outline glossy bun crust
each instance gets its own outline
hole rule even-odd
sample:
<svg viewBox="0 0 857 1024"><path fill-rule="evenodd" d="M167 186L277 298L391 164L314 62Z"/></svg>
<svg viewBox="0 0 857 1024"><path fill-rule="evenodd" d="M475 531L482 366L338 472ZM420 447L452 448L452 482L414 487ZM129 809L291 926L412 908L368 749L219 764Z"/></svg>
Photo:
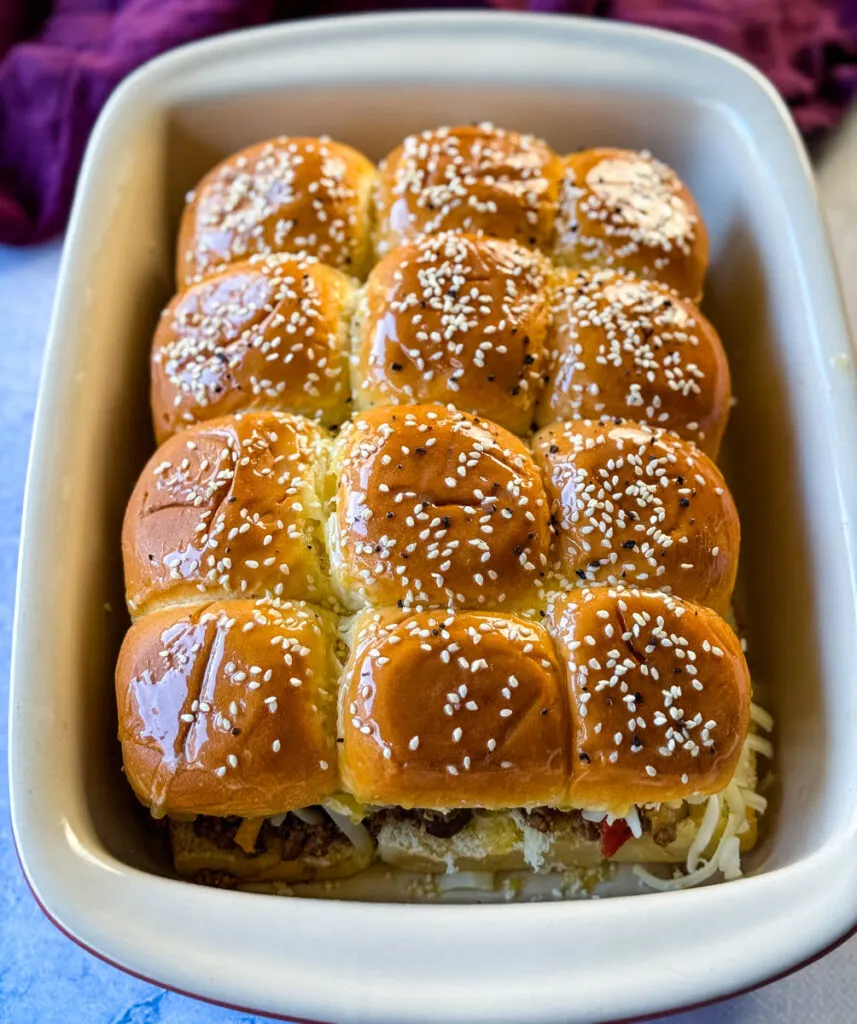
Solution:
<svg viewBox="0 0 857 1024"><path fill-rule="evenodd" d="M445 402L492 419L518 435L530 430L542 371L549 301L546 288L550 267L545 259L513 242L444 232L394 250L371 271L359 310L355 344L354 392L358 408L390 403Z"/></svg>
<svg viewBox="0 0 857 1024"><path fill-rule="evenodd" d="M320 418L325 424L339 424L350 411L350 389L348 371L348 335L356 288L351 278L313 259L277 254L234 264L178 294L163 311L152 345L151 398L154 427L158 443L191 424L251 408L274 408Z"/></svg>
<svg viewBox="0 0 857 1024"><path fill-rule="evenodd" d="M319 598L326 592L320 506L315 490L315 476L323 442L321 432L311 421L285 413L259 412L209 421L172 436L152 457L140 477L128 505L122 529L127 602L133 616L140 616L165 605L227 597L259 597L269 594L279 597Z"/></svg>
<svg viewBox="0 0 857 1024"><path fill-rule="evenodd" d="M281 137L249 147L215 166L188 195L177 246L177 293L162 314L151 347L151 404L159 448L142 472L127 507L122 539L130 627L120 652L115 680L124 768L138 799L168 822L177 873L214 885L323 881L358 872L375 860L417 871L560 869L612 857L598 820L624 814L637 832L615 859L693 865L701 820L719 808L704 797L729 789L705 857L731 874L711 851L756 775L750 728L750 680L740 644L726 622L737 566L741 530L732 497L714 463L732 401L729 368L718 334L697 308L708 260L707 232L694 198L672 170L645 152L597 148L561 158L536 137L480 124L412 134L375 169L363 154L326 138ZM754 802L739 847L756 840Z"/></svg>
<svg viewBox="0 0 857 1024"><path fill-rule="evenodd" d="M264 817L320 802L337 789L335 726L337 664L333 628L323 614L299 603L274 607L265 602L228 601L155 611L131 627L123 644L115 674L120 737L127 776L139 799L156 814Z"/></svg>
<svg viewBox="0 0 857 1024"><path fill-rule="evenodd" d="M667 428L696 443L715 458L729 417L731 384L728 361L716 330L692 303L679 297L665 285L608 270L588 273L567 273L564 284L554 292L550 344L552 356L536 417L540 426L565 419L597 419L602 416L632 417L639 422Z"/></svg>
<svg viewBox="0 0 857 1024"><path fill-rule="evenodd" d="M557 550L562 570L574 583L605 583L663 590L727 613L736 577L740 542L740 525L736 507L719 469L694 445L657 428L643 427L632 421L597 422L578 420L545 428L532 439L535 459L543 473L557 536Z"/></svg>
<svg viewBox="0 0 857 1024"><path fill-rule="evenodd" d="M333 472L338 480L335 507L328 535L333 574L347 602L355 607L362 603L471 606L522 600L545 574L550 538L548 502L539 473L524 443L492 422L437 405L373 408L345 426L334 449Z"/></svg>
<svg viewBox="0 0 857 1024"><path fill-rule="evenodd" d="M597 587L573 592L555 601L546 623L554 635L567 672L573 735L571 784L568 805L623 813L630 805L683 799L687 796L714 793L726 787L734 773L749 727L751 683L740 643L728 625L711 610L656 592Z"/></svg>
<svg viewBox="0 0 857 1024"><path fill-rule="evenodd" d="M512 616L493 613L434 610L409 614L389 610L363 613L355 624L354 643L340 700L341 762L344 786L363 803L435 808L500 807L556 803L562 799L568 772L569 738L565 695L551 639L540 626Z"/></svg>
<svg viewBox="0 0 857 1024"><path fill-rule="evenodd" d="M484 124L437 129L410 136L381 162L376 192L377 250L382 254L422 234L433 234L446 230L457 230L516 240L526 246L545 248L551 243L563 169L561 161L544 142L530 136Z"/></svg>
<svg viewBox="0 0 857 1024"><path fill-rule="evenodd" d="M708 236L702 216L693 196L672 169L645 152L603 148L581 151L565 158L565 173L562 185L554 254L560 261L579 268L608 267L629 271L647 279L659 280L692 300L700 300L708 261Z"/></svg>
<svg viewBox="0 0 857 1024"><path fill-rule="evenodd" d="M371 252L369 200L376 172L369 160L351 147L323 138L283 137L253 145L225 159L205 176L188 196L178 237L176 277L179 289L205 276L223 264L243 261L253 255L277 252L304 253L357 276L367 270Z"/></svg>

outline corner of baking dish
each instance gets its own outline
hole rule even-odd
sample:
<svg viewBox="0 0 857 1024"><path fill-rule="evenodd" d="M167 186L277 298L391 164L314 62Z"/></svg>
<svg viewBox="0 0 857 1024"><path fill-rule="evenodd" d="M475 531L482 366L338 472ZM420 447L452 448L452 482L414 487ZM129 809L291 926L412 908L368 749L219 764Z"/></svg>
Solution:
<svg viewBox="0 0 857 1024"><path fill-rule="evenodd" d="M768 82L747 64L712 47L660 32L575 19L459 12L360 16L255 30L195 44L150 63L117 89L98 123L87 153L63 258L34 430L22 534L12 669L10 764L13 828L23 869L36 898L56 924L91 951L154 981L218 1001L314 1020L439 1020L508 1021L599 1020L651 1013L759 984L833 943L857 923L857 849L853 789L843 823L813 855L781 868L714 888L599 901L495 906L421 906L276 899L194 886L133 869L105 850L91 821L66 717L65 659L76 623L69 602L85 588L85 559L74 556L75 533L85 527L85 511L75 497L72 471L90 439L82 381L87 381L88 270L103 236L92 227L110 216L104 198L121 185L122 149L128 132L171 103L266 86L363 81L457 84L506 76L523 85L557 78L595 88L680 87L683 75L714 101L739 110L752 131L764 135L779 208L804 252L793 281L811 310L816 333L808 339L825 393L818 412L833 458L843 530L835 541L846 556L835 628L844 631L825 663L831 675L847 672L852 686L856 661L853 539L847 528L848 509L857 508L857 475L841 455L857 434L857 400L853 378L831 372L830 360L849 347L836 285L806 158L788 113ZM418 971L434 982L419 1005L412 999ZM825 752L834 775L845 752Z"/></svg>

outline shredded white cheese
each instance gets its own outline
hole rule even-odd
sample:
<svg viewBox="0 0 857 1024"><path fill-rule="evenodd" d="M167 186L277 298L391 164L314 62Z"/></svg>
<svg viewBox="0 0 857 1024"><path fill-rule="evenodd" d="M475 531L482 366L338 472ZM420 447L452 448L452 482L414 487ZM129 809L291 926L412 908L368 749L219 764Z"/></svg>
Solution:
<svg viewBox="0 0 857 1024"><path fill-rule="evenodd" d="M450 874L434 876L434 881L438 890L442 892L458 889L471 889L487 891L494 891L494 873L489 871L458 871Z"/></svg>
<svg viewBox="0 0 857 1024"><path fill-rule="evenodd" d="M688 852L684 873L668 879L655 875L642 866L634 866L634 874L650 888L663 892L688 888L701 884L720 872L726 880L733 880L741 876L740 843L738 836L748 828L746 813L747 806L767 802L752 790L754 776L751 751L755 750L748 737L734 778L722 793L709 796L703 818L696 836ZM727 813L726 825L715 849L708 861L702 860L702 855L712 840L722 816L723 808Z"/></svg>
<svg viewBox="0 0 857 1024"><path fill-rule="evenodd" d="M773 759L773 746L770 741L756 734L750 734L747 739L747 743L751 750L768 759Z"/></svg>
<svg viewBox="0 0 857 1024"><path fill-rule="evenodd" d="M755 703L751 703L751 719L762 729L767 732L772 732L774 725L774 720L771 714Z"/></svg>
<svg viewBox="0 0 857 1024"><path fill-rule="evenodd" d="M746 805L758 813L761 814L765 812L767 808L768 802L766 798L752 790L746 789L741 792Z"/></svg>
<svg viewBox="0 0 857 1024"><path fill-rule="evenodd" d="M688 874L692 874L697 869L701 855L713 838L720 816L720 801L718 795L714 794L709 799L700 826L688 852L686 863Z"/></svg>
<svg viewBox="0 0 857 1024"><path fill-rule="evenodd" d="M525 861L532 870L539 871L544 864L545 858L552 848L554 843L554 837L550 832L543 833L527 824L524 814L519 811L515 811L512 816L522 835L521 851Z"/></svg>

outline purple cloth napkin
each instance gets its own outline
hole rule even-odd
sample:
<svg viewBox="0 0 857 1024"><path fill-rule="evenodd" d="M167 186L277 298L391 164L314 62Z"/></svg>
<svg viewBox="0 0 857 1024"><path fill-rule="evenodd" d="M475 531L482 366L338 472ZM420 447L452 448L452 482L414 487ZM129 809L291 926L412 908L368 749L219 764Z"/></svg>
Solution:
<svg viewBox="0 0 857 1024"><path fill-rule="evenodd" d="M174 46L224 31L264 23L274 15L274 0L57 0L35 35L20 42L14 42L33 6L32 0L0 0L0 53L6 53L0 61L0 242L18 244L39 241L61 230L65 224L86 142L100 108L121 79L148 59Z"/></svg>
<svg viewBox="0 0 857 1024"><path fill-rule="evenodd" d="M179 44L221 32L283 18L370 8L420 5L352 0L300 4L281 0L33 0L0 0L0 243L36 243L64 228L87 138L100 109L119 80L146 60ZM857 92L857 0L537 0L489 0L494 6L510 9L593 14L670 29L707 39L748 58L770 77L789 102L800 127L807 133L834 126L849 98ZM423 6L477 6L452 2Z"/></svg>

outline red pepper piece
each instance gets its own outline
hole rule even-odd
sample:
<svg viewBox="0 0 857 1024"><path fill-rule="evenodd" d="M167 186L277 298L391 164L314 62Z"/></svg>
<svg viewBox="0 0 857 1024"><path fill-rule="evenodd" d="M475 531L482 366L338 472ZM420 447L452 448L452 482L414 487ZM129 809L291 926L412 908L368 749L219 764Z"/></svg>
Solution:
<svg viewBox="0 0 857 1024"><path fill-rule="evenodd" d="M632 831L624 818L615 819L609 826L606 818L600 822L601 836L601 847L603 856L607 858L613 857L628 839L632 838Z"/></svg>

